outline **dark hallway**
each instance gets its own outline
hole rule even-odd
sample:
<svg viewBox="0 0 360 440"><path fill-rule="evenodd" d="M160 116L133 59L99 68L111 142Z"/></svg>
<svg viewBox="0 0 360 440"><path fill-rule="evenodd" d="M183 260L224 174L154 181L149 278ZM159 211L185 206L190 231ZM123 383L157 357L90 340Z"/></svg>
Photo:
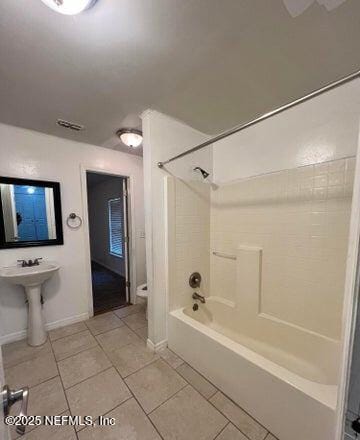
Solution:
<svg viewBox="0 0 360 440"><path fill-rule="evenodd" d="M124 177L87 172L87 179L89 224L89 230L91 254L93 305L94 314L102 313L125 305L128 299L127 277L128 273L127 246L125 239L127 229L126 200L126 181Z"/></svg>
<svg viewBox="0 0 360 440"><path fill-rule="evenodd" d="M126 305L126 293L125 278L93 261L91 262L92 269L92 280L93 294L94 314L97 314Z"/></svg>

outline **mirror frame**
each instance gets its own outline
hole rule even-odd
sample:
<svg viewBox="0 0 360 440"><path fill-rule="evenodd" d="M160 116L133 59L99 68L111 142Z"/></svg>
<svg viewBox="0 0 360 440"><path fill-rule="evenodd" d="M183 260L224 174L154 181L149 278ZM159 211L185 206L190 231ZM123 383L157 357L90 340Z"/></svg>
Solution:
<svg viewBox="0 0 360 440"><path fill-rule="evenodd" d="M32 241L28 241L6 242L4 220L1 196L0 197L0 249L10 249L28 247L64 245L63 234L61 200L60 183L51 181L35 180L0 176L0 183L7 184L33 186L53 188L55 217L56 239Z"/></svg>

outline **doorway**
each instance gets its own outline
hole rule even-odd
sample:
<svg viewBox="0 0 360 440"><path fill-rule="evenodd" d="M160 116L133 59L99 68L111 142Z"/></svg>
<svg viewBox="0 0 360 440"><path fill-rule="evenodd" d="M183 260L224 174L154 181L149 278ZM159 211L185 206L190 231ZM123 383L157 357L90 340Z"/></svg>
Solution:
<svg viewBox="0 0 360 440"><path fill-rule="evenodd" d="M130 271L129 262L129 233L128 208L128 178L93 172L86 172L88 211L92 290L94 316L129 304L129 275Z"/></svg>

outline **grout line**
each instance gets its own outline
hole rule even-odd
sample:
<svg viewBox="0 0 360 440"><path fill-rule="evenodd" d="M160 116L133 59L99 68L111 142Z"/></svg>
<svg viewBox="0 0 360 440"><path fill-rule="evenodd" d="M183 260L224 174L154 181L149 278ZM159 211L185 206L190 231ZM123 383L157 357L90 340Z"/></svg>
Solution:
<svg viewBox="0 0 360 440"><path fill-rule="evenodd" d="M30 357L30 358L20 361L21 362L12 363L9 365L3 367L4 371L9 370L19 365L23 364L27 362L32 361L41 357L48 355L52 353L52 350L49 342L49 350L41 351L35 355ZM43 345L45 348L46 342ZM0 345L0 351L1 349L2 345L1 347Z"/></svg>
<svg viewBox="0 0 360 440"><path fill-rule="evenodd" d="M85 327L86 328L81 330L70 334L63 336L62 337L57 339L53 341L50 338L50 336L48 336L48 339L51 344L57 343L59 341L63 340L63 339L72 337L81 333L83 333L87 332L91 334L92 335L85 323L85 321L80 321L84 323Z"/></svg>
<svg viewBox="0 0 360 440"><path fill-rule="evenodd" d="M156 426L150 418L148 414L147 414L137 398L134 393L133 394L130 388L129 388L132 395L132 396L140 408L143 412L148 421L149 421L156 431L160 437L160 438L164 440L164 438L161 434L157 427Z"/></svg>
<svg viewBox="0 0 360 440"><path fill-rule="evenodd" d="M241 429L226 416L225 413L215 406L211 400L208 400L209 403L221 414L230 422L235 426L235 428L239 430L247 439L252 440L249 436L242 431L242 429ZM252 417L245 411L229 398L223 393L219 390L216 392L220 392L241 410L254 420L255 422L266 430L265 437L261 440L265 440L269 433L269 431L255 419ZM216 394L215 392L214 396Z"/></svg>
<svg viewBox="0 0 360 440"><path fill-rule="evenodd" d="M104 349L101 344L97 341L98 343L98 345L102 352L110 363L111 365L115 367L112 361Z"/></svg>
<svg viewBox="0 0 360 440"><path fill-rule="evenodd" d="M175 352L172 350L167 346L166 347L164 350L167 350L174 354L176 356L186 364L189 365L184 359ZM182 365L183 364L181 364L176 367L174 367L170 364L169 364L172 368L176 370L176 369Z"/></svg>
<svg viewBox="0 0 360 440"><path fill-rule="evenodd" d="M79 382L66 390L64 387L62 380L61 381L64 391L65 396L69 407L70 414L75 416L71 411L66 392L67 391L76 386L86 381L86 380L90 378L85 379L80 382ZM110 367L90 377L92 378L111 369L114 369L117 374L119 374L116 369L113 364ZM76 435L78 439L78 433L83 430L87 428L87 426L83 426L78 429L75 429ZM128 389L129 393L130 391L130 396L124 400L121 404L128 400L132 397L132 392ZM95 420L97 420L104 414L99 414L101 415L96 416ZM119 375L121 380L124 382L121 377L120 375ZM128 388L126 384L124 383L127 388ZM112 408L114 409L115 408L117 407Z"/></svg>
<svg viewBox="0 0 360 440"><path fill-rule="evenodd" d="M144 326L142 326L136 329L131 328L123 319L126 318L126 317L122 318L118 318L121 319L124 324L131 330L135 333L135 331L148 326L148 324ZM132 316L138 314L143 314L144 316L146 315L142 312L139 312L135 313L131 315L128 316Z"/></svg>
<svg viewBox="0 0 360 440"><path fill-rule="evenodd" d="M69 358L87 350L94 348L100 345L96 338L93 336L89 330L84 330L88 332L94 340L96 345L95 346L87 347L75 353L73 353L61 359L57 359L53 348L53 345L50 340L50 342L51 348L55 358L56 362L60 362L61 361ZM55 343L64 338L62 338L53 342L55 342ZM79 333L75 333L77 334L81 333L80 331ZM72 336L74 335L70 335L68 336Z"/></svg>
<svg viewBox="0 0 360 440"><path fill-rule="evenodd" d="M154 359L150 361L150 362L145 365L144 365L132 372L125 376L122 376L115 365L114 366L123 380L127 379L128 378L132 375L139 372L140 371L145 368L157 361L160 359L158 358L154 358Z"/></svg>
<svg viewBox="0 0 360 440"><path fill-rule="evenodd" d="M186 365L191 369L197 373L207 382L212 386L213 386L215 390L214 391L209 397L205 397L201 392L197 390L206 400L210 400L219 390L214 384L201 373L189 364L185 362L183 362L185 363L180 365L175 369L185 380L185 378L181 373L177 371L181 366ZM192 385L194 389L195 388L196 389L194 385ZM191 384L190 381L189 383Z"/></svg>
<svg viewBox="0 0 360 440"><path fill-rule="evenodd" d="M143 412L146 418L151 424L154 428L155 430L158 434L160 438L164 440L164 438L161 434L159 430L152 420L151 419L147 413L146 415L146 413L140 404L140 403L134 395L134 398L137 403Z"/></svg>
<svg viewBox="0 0 360 440"><path fill-rule="evenodd" d="M68 406L68 411L69 409L70 414L72 414L71 411L69 403L65 389L60 373L57 361L56 360L52 345L50 342L50 344L53 355L55 359L56 366L58 373L61 385L62 385L63 390L65 397L66 402ZM74 429L76 432L75 428Z"/></svg>
<svg viewBox="0 0 360 440"><path fill-rule="evenodd" d="M48 334L48 339L50 343L54 343L61 340L67 337L73 336L77 334L81 333L88 330L88 328L85 323L85 321L79 321L78 323L70 324L69 323L69 327L71 325L82 323L80 322L84 323L84 324L86 328L64 336L58 338L54 340L51 340L50 336L50 332L56 330L60 330L61 328L65 328L68 326L64 326L53 330L48 331L49 335Z"/></svg>
<svg viewBox="0 0 360 440"><path fill-rule="evenodd" d="M153 409L148 413L145 413L149 416L155 411L159 408L164 404L166 403L175 396L181 391L188 386L192 386L186 381L185 380L186 384L184 385L178 390L164 401Z"/></svg>
<svg viewBox="0 0 360 440"><path fill-rule="evenodd" d="M79 354L92 349L95 348L100 345L99 344L96 340L96 345L94 346L89 347L82 349L81 350L77 352L60 359L57 359L55 355L55 360L57 363L68 359Z"/></svg>
<svg viewBox="0 0 360 440"><path fill-rule="evenodd" d="M145 365L141 367L137 370L124 377L123 379L127 379L131 377L133 375L141 371L141 370L158 361L161 360L163 361L164 360L159 357L155 359L148 364ZM130 345L129 343L128 345Z"/></svg>
<svg viewBox="0 0 360 440"><path fill-rule="evenodd" d="M124 324L118 327L113 328L97 334L95 335L91 333L93 337L96 337L105 334L109 332L117 329L120 328L126 327L127 329L132 331L136 336L142 340L139 335L136 334L135 330L134 330L125 323L122 319L123 318L117 318ZM144 327L140 327L140 328L144 328L145 326ZM91 332L90 328L89 331Z"/></svg>
<svg viewBox="0 0 360 440"><path fill-rule="evenodd" d="M95 417L95 422L99 420L100 417L105 417L110 413L116 409L120 407L127 402L133 398L135 398L134 397L131 393L129 397L128 397L122 402L109 410L105 413L103 413ZM93 426L84 426L76 432L78 433L84 430L90 430L94 428ZM105 427L104 425L103 428Z"/></svg>
<svg viewBox="0 0 360 440"><path fill-rule="evenodd" d="M109 356L105 349L104 349L100 343L98 343L102 351L111 364L115 369L121 378L124 382L126 386L128 386L127 385L124 380L124 379L121 375L117 369L117 368L112 360ZM119 348L120 349L129 345L135 345L135 343L133 342L128 342L130 343L126 344ZM147 364L136 371L138 371L143 368L144 368L148 365L150 365L151 364ZM132 373L129 375L125 377L128 377L134 373ZM141 342L144 342L140 339L142 338L139 338Z"/></svg>
<svg viewBox="0 0 360 440"><path fill-rule="evenodd" d="M214 438L213 440L216 440L230 424L232 422L228 422L220 431Z"/></svg>
<svg viewBox="0 0 360 440"><path fill-rule="evenodd" d="M92 330L89 327L88 329L92 335L92 336L96 338L98 336L102 335L111 331L116 330L116 329L125 327L125 323L122 324L124 325L122 325L105 330L98 333L94 334ZM118 318L121 322L122 322L120 318Z"/></svg>
<svg viewBox="0 0 360 440"><path fill-rule="evenodd" d="M84 379L80 380L80 381L66 388L65 389L65 385L64 387L65 392L66 391L71 389L72 388L77 385L102 373L114 367L111 363L111 366L101 370L94 374L92 374Z"/></svg>
<svg viewBox="0 0 360 440"><path fill-rule="evenodd" d="M270 431L256 419L244 409L241 407L232 399L220 390L218 388L218 392L222 393L225 397L233 403L233 405L234 405L242 411L249 417L256 422L256 423L267 431L268 434ZM266 437L263 437L265 438L261 440L265 440Z"/></svg>
<svg viewBox="0 0 360 440"><path fill-rule="evenodd" d="M30 390L37 386L47 382L59 376L59 373L58 373L54 375L54 376L46 378L47 379L43 380L42 381L31 386L29 386L29 390ZM20 365L23 363L30 361L30 360L33 361L38 358L33 358L18 364L16 364L16 366ZM6 373L4 370L5 376L5 382L7 381L6 374ZM49 355L54 354L51 352L45 354ZM27 386L29 385L23 384L20 386ZM56 365L56 360L54 356L53 355L55 363ZM12 367L8 367L8 369L10 369L14 367L15 365Z"/></svg>
<svg viewBox="0 0 360 440"><path fill-rule="evenodd" d="M115 350L106 350L102 347L101 343L98 343L100 347L104 352L107 356L110 361L111 362L113 363L109 357L109 356L107 353L107 351L109 351L109 353L114 352L130 345L135 345L133 346L140 345L141 345L140 342L143 343L145 342L140 338L139 337L139 341L133 342L135 341L131 341L121 346L114 349ZM145 346L146 348L146 343ZM115 364L114 365L115 367Z"/></svg>
<svg viewBox="0 0 360 440"><path fill-rule="evenodd" d="M111 366L103 370L80 381L75 384L74 384L67 388L64 387L64 390L67 391L68 391L89 379L93 378L100 374L104 373L111 369L116 369L112 364Z"/></svg>
<svg viewBox="0 0 360 440"><path fill-rule="evenodd" d="M29 386L29 391L30 391L34 388L40 385L42 385L52 380L53 380L58 377L60 378L59 373L56 374L56 375L41 382L37 384L30 387Z"/></svg>
<svg viewBox="0 0 360 440"><path fill-rule="evenodd" d="M162 360L155 352L154 354L154 359L147 364L141 367L125 376L123 376L118 372L123 380L128 378L134 374L137 373L157 361ZM129 343L131 344L125 344L127 345L123 347L127 347L129 345L136 345L131 342ZM113 362L113 364L117 371L117 368L116 366ZM146 349L146 344L144 348Z"/></svg>

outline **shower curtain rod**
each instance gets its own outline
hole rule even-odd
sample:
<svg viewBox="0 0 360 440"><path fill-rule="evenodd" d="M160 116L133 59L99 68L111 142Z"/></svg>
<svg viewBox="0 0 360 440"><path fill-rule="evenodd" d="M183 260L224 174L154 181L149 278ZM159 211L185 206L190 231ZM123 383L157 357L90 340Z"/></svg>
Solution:
<svg viewBox="0 0 360 440"><path fill-rule="evenodd" d="M167 164L210 145L252 126L271 117L297 105L338 87L359 77L360 77L360 70L359 70L351 74L336 81L326 85L304 96L284 105L262 115L250 121L236 126L209 139L167 160L157 164L159 168L163 168Z"/></svg>

